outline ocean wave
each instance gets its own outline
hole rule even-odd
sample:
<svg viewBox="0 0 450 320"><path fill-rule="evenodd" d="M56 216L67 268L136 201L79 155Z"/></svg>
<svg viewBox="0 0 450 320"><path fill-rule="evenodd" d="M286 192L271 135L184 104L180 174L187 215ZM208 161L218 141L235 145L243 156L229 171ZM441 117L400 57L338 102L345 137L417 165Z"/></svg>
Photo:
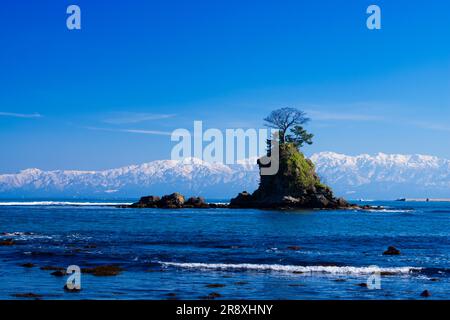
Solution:
<svg viewBox="0 0 450 320"><path fill-rule="evenodd" d="M264 271L288 272L309 273L336 274L344 274L367 275L377 273L386 273L391 274L406 275L414 272L418 272L422 270L422 268L416 267L395 267L381 268L374 266L363 267L345 266L303 266L289 265L267 264L242 264L204 263L187 263L165 262L160 261L158 262L164 266L169 266L182 268L195 269L233 270Z"/></svg>
<svg viewBox="0 0 450 320"><path fill-rule="evenodd" d="M73 202L51 201L31 201L29 202L0 202L0 206L110 206L125 205L129 205L132 203L126 203L122 202L118 203L114 202Z"/></svg>
<svg viewBox="0 0 450 320"><path fill-rule="evenodd" d="M10 237L15 239L16 240L24 240L43 239L53 239L53 237L52 236L37 234L30 232L4 232L0 233L0 238L6 238Z"/></svg>
<svg viewBox="0 0 450 320"><path fill-rule="evenodd" d="M366 211L375 212L392 213L407 213L414 212L414 210L412 209L392 209L387 208L383 209L370 209Z"/></svg>

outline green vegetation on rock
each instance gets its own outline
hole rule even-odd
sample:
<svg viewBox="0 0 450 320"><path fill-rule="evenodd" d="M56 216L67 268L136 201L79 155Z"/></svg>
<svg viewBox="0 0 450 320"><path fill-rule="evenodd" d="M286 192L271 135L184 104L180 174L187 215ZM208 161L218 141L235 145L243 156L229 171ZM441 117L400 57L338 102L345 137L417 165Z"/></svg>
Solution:
<svg viewBox="0 0 450 320"><path fill-rule="evenodd" d="M244 207L279 208L287 207L306 208L328 208L347 207L348 203L343 199L336 199L333 195L331 188L321 182L315 171L315 166L299 149L305 144L312 144L313 135L309 133L301 126L309 121L304 112L293 108L284 108L274 111L265 119L266 125L272 128L278 129L279 161L278 173L271 175L260 175L260 183L258 188L252 195L244 191L231 201L231 206ZM267 156L271 156L274 152L269 148ZM265 165L258 161L260 169Z"/></svg>

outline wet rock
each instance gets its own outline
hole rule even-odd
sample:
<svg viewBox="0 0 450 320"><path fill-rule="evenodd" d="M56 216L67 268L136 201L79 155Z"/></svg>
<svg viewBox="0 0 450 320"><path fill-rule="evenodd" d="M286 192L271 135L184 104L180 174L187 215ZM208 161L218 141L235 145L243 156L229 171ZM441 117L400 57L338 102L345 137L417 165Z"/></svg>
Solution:
<svg viewBox="0 0 450 320"><path fill-rule="evenodd" d="M293 251L297 251L301 250L301 247L300 246L289 246L286 248Z"/></svg>
<svg viewBox="0 0 450 320"><path fill-rule="evenodd" d="M104 266L100 266L89 268L82 268L81 271L82 273L91 274L95 276L115 276L120 274L123 270L122 268L114 265L106 265Z"/></svg>
<svg viewBox="0 0 450 320"><path fill-rule="evenodd" d="M430 291L426 290L425 290L419 295L422 297L430 297L431 295Z"/></svg>
<svg viewBox="0 0 450 320"><path fill-rule="evenodd" d="M161 199L159 196L144 196L146 197L141 197L139 201L138 202L131 205L131 207L136 208L156 208L159 206Z"/></svg>
<svg viewBox="0 0 450 320"><path fill-rule="evenodd" d="M202 208L209 208L210 206L208 205L203 197L190 197L184 204L183 206L185 207Z"/></svg>
<svg viewBox="0 0 450 320"><path fill-rule="evenodd" d="M35 267L35 264L31 263L27 263L20 265L25 268L31 268Z"/></svg>
<svg viewBox="0 0 450 320"><path fill-rule="evenodd" d="M221 293L213 292L207 295L208 296L201 297L201 299L210 300L212 300L216 298L222 297Z"/></svg>
<svg viewBox="0 0 450 320"><path fill-rule="evenodd" d="M230 202L230 206L233 207L245 208L254 206L254 200L251 194L246 191L242 191L244 192L239 193L237 197L233 198Z"/></svg>
<svg viewBox="0 0 450 320"><path fill-rule="evenodd" d="M295 198L291 196L284 196L281 201L283 206L290 207L296 207L300 205L301 205L302 201L301 199Z"/></svg>
<svg viewBox="0 0 450 320"><path fill-rule="evenodd" d="M11 246L16 244L14 240L10 238L11 239L5 239L0 241L0 246Z"/></svg>
<svg viewBox="0 0 450 320"><path fill-rule="evenodd" d="M62 271L66 269L62 267L52 266L44 266L39 268L44 271Z"/></svg>
<svg viewBox="0 0 450 320"><path fill-rule="evenodd" d="M379 273L381 274L379 275L384 276L393 276L397 274L395 272L383 271Z"/></svg>
<svg viewBox="0 0 450 320"><path fill-rule="evenodd" d="M177 294L175 293L169 293L164 296L166 296L168 300L178 300Z"/></svg>
<svg viewBox="0 0 450 320"><path fill-rule="evenodd" d="M249 283L250 282L243 281L239 281L234 283L236 285L245 285Z"/></svg>
<svg viewBox="0 0 450 320"><path fill-rule="evenodd" d="M225 285L223 284L210 284L206 285L206 287L211 288L216 288L225 287Z"/></svg>
<svg viewBox="0 0 450 320"><path fill-rule="evenodd" d="M360 283L356 285L362 287L367 288L368 287L367 283Z"/></svg>
<svg viewBox="0 0 450 320"><path fill-rule="evenodd" d="M296 274L302 274L305 272L301 271L294 271L291 273Z"/></svg>
<svg viewBox="0 0 450 320"><path fill-rule="evenodd" d="M14 294L11 296L18 298L27 298L38 299L42 298L42 295L38 294L30 293L16 293L18 294Z"/></svg>
<svg viewBox="0 0 450 320"><path fill-rule="evenodd" d="M396 248L393 246L389 246L387 250L382 254L385 255L400 255L400 251Z"/></svg>
<svg viewBox="0 0 450 320"><path fill-rule="evenodd" d="M166 195L161 198L160 203L160 207L165 208L182 208L184 204L185 200L184 196L179 193L176 192L169 195Z"/></svg>
<svg viewBox="0 0 450 320"><path fill-rule="evenodd" d="M349 206L349 203L343 198L338 198L337 200L337 204L340 208L341 207L345 208Z"/></svg>
<svg viewBox="0 0 450 320"><path fill-rule="evenodd" d="M65 271L58 270L53 272L50 274L57 277L62 277L67 275Z"/></svg>

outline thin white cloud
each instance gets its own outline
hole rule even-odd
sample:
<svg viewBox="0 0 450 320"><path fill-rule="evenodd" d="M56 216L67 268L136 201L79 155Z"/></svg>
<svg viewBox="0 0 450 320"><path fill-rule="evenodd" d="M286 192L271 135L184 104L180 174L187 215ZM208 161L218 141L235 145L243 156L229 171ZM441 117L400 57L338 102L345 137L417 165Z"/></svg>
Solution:
<svg viewBox="0 0 450 320"><path fill-rule="evenodd" d="M425 129L433 130L435 131L450 132L450 126L437 123L427 122L417 121L413 121L415 122L409 122L408 124L412 125Z"/></svg>
<svg viewBox="0 0 450 320"><path fill-rule="evenodd" d="M164 114L142 113L138 113L124 112L122 113L117 113L107 118L103 119L103 122L111 124L129 124L143 122L148 121L161 120L175 117L175 114Z"/></svg>
<svg viewBox="0 0 450 320"><path fill-rule="evenodd" d="M0 112L0 116L7 117L24 118L41 118L42 116L42 115L38 113L28 114L18 113L4 112Z"/></svg>
<svg viewBox="0 0 450 320"><path fill-rule="evenodd" d="M123 129L122 132L133 133L143 134L156 135L166 135L171 136L172 134L172 132L163 131L149 130L130 129Z"/></svg>
<svg viewBox="0 0 450 320"><path fill-rule="evenodd" d="M117 132L128 133L142 134L151 135L156 135L171 136L172 132L165 131L151 130L131 129L116 129L112 128L92 127L84 127L85 129L99 131Z"/></svg>

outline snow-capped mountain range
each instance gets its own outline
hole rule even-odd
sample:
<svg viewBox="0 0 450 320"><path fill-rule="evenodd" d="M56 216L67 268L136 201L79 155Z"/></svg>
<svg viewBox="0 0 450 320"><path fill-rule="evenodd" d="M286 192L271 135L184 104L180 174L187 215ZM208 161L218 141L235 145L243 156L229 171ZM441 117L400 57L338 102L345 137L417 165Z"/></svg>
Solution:
<svg viewBox="0 0 450 320"><path fill-rule="evenodd" d="M256 190L259 180L256 158L232 165L205 162L194 157L180 161L172 160L162 160L103 171L70 171L66 170L44 171L37 169L27 169L15 174L0 174L0 198L111 198L134 198L151 194L160 195L177 191L187 195L200 195L210 198L227 199L244 190L251 191ZM311 159L316 165L318 174L324 182L332 187L336 194L352 199L362 198L381 199L393 199L403 197L441 197L450 198L450 160L424 155L411 155L385 154L349 156L331 152L323 152L312 155Z"/></svg>

